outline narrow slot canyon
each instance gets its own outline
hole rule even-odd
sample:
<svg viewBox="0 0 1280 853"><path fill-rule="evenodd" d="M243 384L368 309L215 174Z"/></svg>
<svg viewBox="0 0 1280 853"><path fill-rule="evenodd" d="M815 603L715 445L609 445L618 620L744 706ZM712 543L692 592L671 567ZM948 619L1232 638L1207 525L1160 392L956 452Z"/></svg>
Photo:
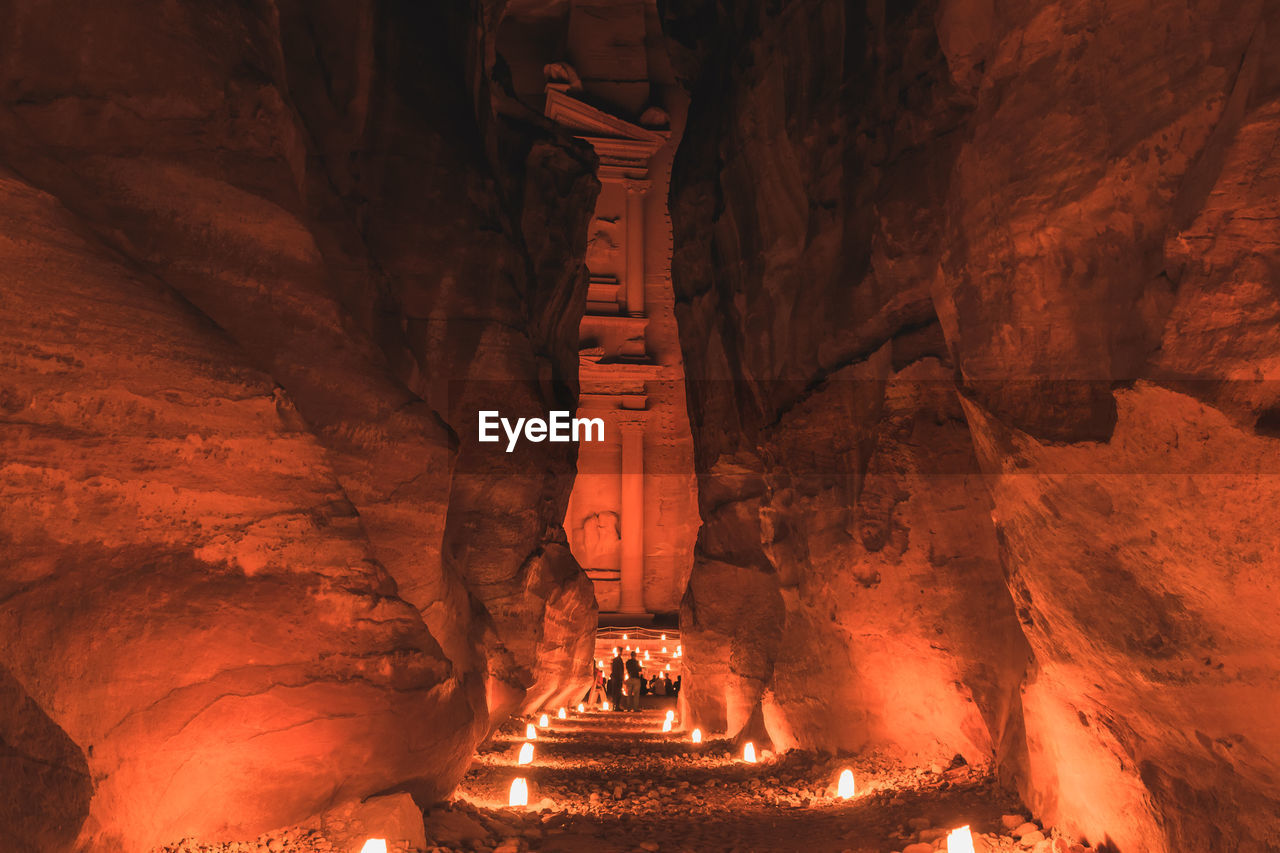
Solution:
<svg viewBox="0 0 1280 853"><path fill-rule="evenodd" d="M559 853L693 851L844 853L1267 853L1280 847L1280 5L1266 0L275 0L70 3L7 0L0 23L0 853Z"/></svg>

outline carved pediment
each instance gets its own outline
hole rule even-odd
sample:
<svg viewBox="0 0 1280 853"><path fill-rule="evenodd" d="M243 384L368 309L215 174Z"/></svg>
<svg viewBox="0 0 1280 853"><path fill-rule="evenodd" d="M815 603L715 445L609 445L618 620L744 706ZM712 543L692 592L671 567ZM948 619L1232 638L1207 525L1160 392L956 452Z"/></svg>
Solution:
<svg viewBox="0 0 1280 853"><path fill-rule="evenodd" d="M569 93L569 86L564 83L549 83L546 87L546 103L544 113L550 118L592 144L600 156L645 163L666 142L670 132L651 130L620 118L578 99Z"/></svg>

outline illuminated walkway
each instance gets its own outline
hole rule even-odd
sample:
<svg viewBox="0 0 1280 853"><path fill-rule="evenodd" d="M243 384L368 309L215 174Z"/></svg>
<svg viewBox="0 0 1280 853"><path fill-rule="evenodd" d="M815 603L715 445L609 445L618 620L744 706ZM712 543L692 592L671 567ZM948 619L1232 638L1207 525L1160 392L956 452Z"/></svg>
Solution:
<svg viewBox="0 0 1280 853"><path fill-rule="evenodd" d="M538 731L533 765L517 767L517 754L525 739L525 721L512 722L478 756L452 805L428 814L428 835L449 849L474 849L481 844L503 851L737 851L849 851L883 853L934 842L950 827L971 823L975 830L999 831L1001 815L1017 811L1017 805L972 768L909 770L869 758L839 759L794 753L775 759L763 752L760 764L744 764L728 742L716 739L695 747L684 732L661 733L664 711L656 707L637 714L606 712L572 714ZM853 768L860 792L848 802L835 797L834 782L843 767ZM529 809L504 808L513 778L530 780ZM1019 849L1007 835L993 849Z"/></svg>

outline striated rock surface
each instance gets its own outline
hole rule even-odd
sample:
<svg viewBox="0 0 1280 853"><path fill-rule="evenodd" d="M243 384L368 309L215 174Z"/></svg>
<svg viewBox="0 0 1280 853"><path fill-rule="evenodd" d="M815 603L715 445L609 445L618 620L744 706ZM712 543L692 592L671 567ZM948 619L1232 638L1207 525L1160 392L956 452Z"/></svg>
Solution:
<svg viewBox="0 0 1280 853"><path fill-rule="evenodd" d="M948 170L967 107L952 85L926 9L872 21L831 3L791 5L777 17L749 3L703 32L696 17L668 22L695 75L688 128L673 180L676 284L689 379L703 519L698 558L683 613L691 712L710 728L737 733L758 711L774 745L851 749L887 746L912 757L981 760L1015 749L1021 722L1016 696L1026 649L1002 578L990 512L951 375L950 357L929 291L941 249ZM915 104L919 114L902 115L902 102Z"/></svg>
<svg viewBox="0 0 1280 853"><path fill-rule="evenodd" d="M997 758L1037 814L1074 835L1124 851L1269 850L1280 844L1280 733L1269 710L1277 701L1274 493L1276 472L1277 163L1277 11L1261 3L991 3L960 0L918 4L744 3L728 7L693 1L669 4L665 27L694 99L673 182L675 269L704 525L684 612L689 713L729 730L758 725L781 744L928 746Z"/></svg>
<svg viewBox="0 0 1280 853"><path fill-rule="evenodd" d="M187 304L83 234L83 226L51 197L9 175L4 178L6 285L3 318L6 400L3 537L6 565L1 626L7 666L25 694L76 747L56 760L63 776L45 795L56 801L83 789L73 772L87 761L93 799L74 799L81 810L58 820L83 823L80 837L90 843L140 850L167 838L261 831L344 799L403 784L427 800L444 793L465 767L475 735L478 699L374 557L356 514L327 465L323 448L268 377L247 364L236 346ZM22 729L12 747L35 758ZM19 825L30 844L48 830ZM403 725L422 716L438 722L428 729Z"/></svg>
<svg viewBox="0 0 1280 853"><path fill-rule="evenodd" d="M1019 615L1037 660L1024 694L1031 765L1029 800L1035 809L1123 850L1272 850L1280 841L1280 731L1267 711L1278 702L1276 592L1267 570L1280 548L1269 513L1277 483L1276 434L1268 425L1276 403L1277 238L1275 137L1280 75L1274 56L1279 20L1265 4L1224 3L1193 7L1151 2L1096 10L1067 3L1001 11L975 54L984 65L971 132L956 165L946 255L936 292L969 394L967 417L995 503L994 516ZM1166 22L1160 39L1152 39L1143 22L1154 14Z"/></svg>
<svg viewBox="0 0 1280 853"><path fill-rule="evenodd" d="M22 798L6 804L22 843L55 850L77 836L92 849L137 849L181 837L241 837L302 820L336 803L395 788L426 802L450 790L488 727L524 701L572 692L589 669L595 600L559 529L574 474L572 452L542 444L494 468L492 447L474 448L474 409L489 400L524 415L573 406L585 228L596 190L591 153L490 89L489 29L498 9L387 4L115 5L111 10L18 4L0 41L0 163L4 167L0 459L0 630L4 669L4 767L42 787L31 801L66 804L45 814Z"/></svg>

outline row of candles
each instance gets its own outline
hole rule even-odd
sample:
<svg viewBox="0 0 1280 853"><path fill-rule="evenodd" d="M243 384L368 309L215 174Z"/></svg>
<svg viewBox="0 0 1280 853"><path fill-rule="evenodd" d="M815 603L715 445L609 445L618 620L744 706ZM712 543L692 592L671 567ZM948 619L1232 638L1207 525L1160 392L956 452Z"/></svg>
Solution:
<svg viewBox="0 0 1280 853"><path fill-rule="evenodd" d="M642 649L638 643L635 647L635 651L643 653L643 660L648 661L651 659L649 650ZM677 645L674 654L670 655L674 658L683 658L683 652L682 645ZM632 645L626 645L620 654L629 654L632 650ZM597 667L603 669L605 665L604 659L597 659ZM660 651L661 654L669 654L667 645L662 645ZM620 653L620 649L616 646L612 648L612 654L617 657ZM667 636L665 633L661 635L660 642L666 642ZM671 663L665 665L665 672L671 671ZM625 642L629 638L627 634L623 634L622 638Z"/></svg>
<svg viewBox="0 0 1280 853"><path fill-rule="evenodd" d="M542 713L536 727L532 722L526 725L526 739L519 750L517 762L520 766L531 764L534 756L534 742L537 738L537 728L549 728L550 722L548 714ZM947 837L946 853L976 853L970 826L964 825L951 831ZM524 807L528 806L528 787L526 778L521 777L513 780L509 792L509 807ZM837 797L843 800L852 799L855 795L855 779L851 769L845 768L840 772L837 782ZM742 762L750 764L759 763L753 742L748 741L743 745ZM662 727L662 732L672 732L675 711L668 709ZM702 744L702 729L694 727L690 735L691 743ZM567 709L561 706L556 715L560 720L567 719ZM579 704L576 709L580 713L585 713L585 704ZM383 851L362 851L362 853L385 853L385 847ZM602 710L609 710L605 702Z"/></svg>

